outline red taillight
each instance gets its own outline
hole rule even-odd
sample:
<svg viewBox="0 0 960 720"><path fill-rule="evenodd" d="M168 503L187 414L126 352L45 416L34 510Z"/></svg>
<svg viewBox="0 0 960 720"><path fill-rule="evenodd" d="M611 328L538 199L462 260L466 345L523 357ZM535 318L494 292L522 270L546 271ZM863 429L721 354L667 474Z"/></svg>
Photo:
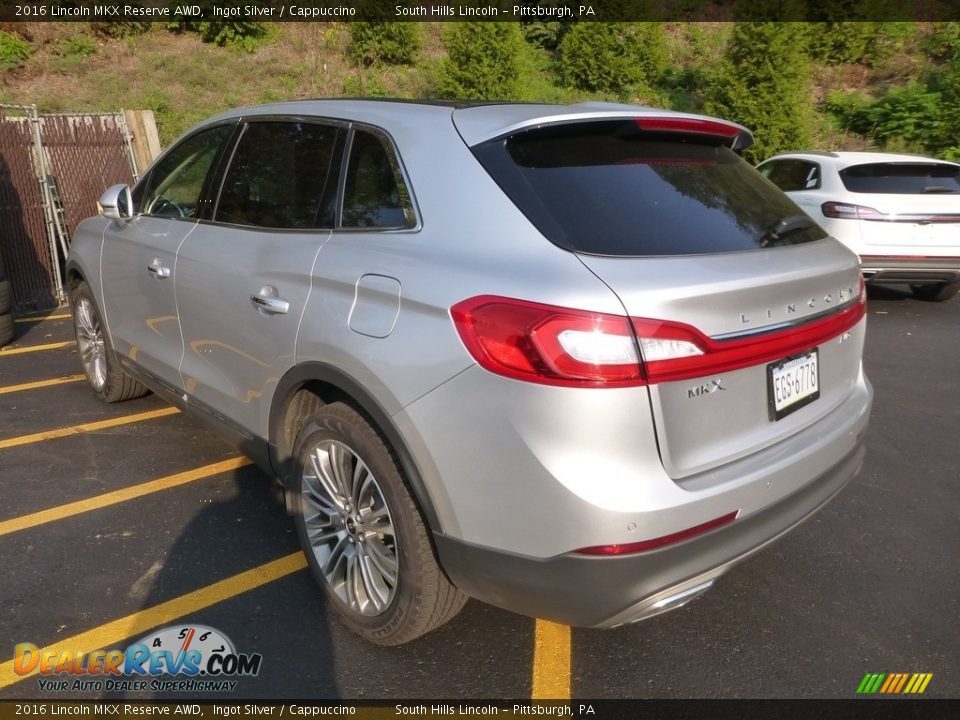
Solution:
<svg viewBox="0 0 960 720"><path fill-rule="evenodd" d="M451 315L461 339L474 359L489 371L515 379L552 385L599 387L625 387L703 377L776 360L815 347L854 327L864 315L866 299L862 280L858 300L829 315L799 325L740 338L716 340L687 324L590 312L501 297L481 296L462 301L451 308Z"/></svg>
<svg viewBox="0 0 960 720"><path fill-rule="evenodd" d="M955 224L960 222L960 214L900 213L884 213L872 208L848 203L834 202L824 202L821 206L822 213L825 217L837 219L853 219L871 221L879 221L897 223L922 224Z"/></svg>
<svg viewBox="0 0 960 720"><path fill-rule="evenodd" d="M872 208L853 204L836 202L826 202L821 205L821 211L825 217L837 219L878 220L883 220L886 216L882 213Z"/></svg>
<svg viewBox="0 0 960 720"><path fill-rule="evenodd" d="M459 303L451 308L451 315L462 340L479 364L492 372L516 379L555 385L605 387L619 387L645 384L627 317L588 312L493 296L479 296Z"/></svg>
<svg viewBox="0 0 960 720"><path fill-rule="evenodd" d="M731 124L715 120L695 118L673 117L636 117L635 124L640 128L646 130L687 133L718 136L730 139L737 137L741 132L741 128Z"/></svg>
<svg viewBox="0 0 960 720"><path fill-rule="evenodd" d="M734 511L723 516L690 528L657 538L626 544L616 544L586 547L573 551L578 554L600 556L612 556L635 553L645 552L680 542L705 533L733 522L740 511Z"/></svg>

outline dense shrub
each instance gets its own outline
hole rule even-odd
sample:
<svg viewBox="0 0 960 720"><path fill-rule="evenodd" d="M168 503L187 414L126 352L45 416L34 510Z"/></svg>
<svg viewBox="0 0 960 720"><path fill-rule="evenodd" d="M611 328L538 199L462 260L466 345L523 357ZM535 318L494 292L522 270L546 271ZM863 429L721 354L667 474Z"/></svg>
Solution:
<svg viewBox="0 0 960 720"><path fill-rule="evenodd" d="M521 27L525 40L535 46L552 51L556 50L565 35L573 26L571 22L549 21L521 21Z"/></svg>
<svg viewBox="0 0 960 720"><path fill-rule="evenodd" d="M939 22L930 24L929 31L924 38L921 45L925 55L933 60L942 62L951 58L957 48L960 48L960 22Z"/></svg>
<svg viewBox="0 0 960 720"><path fill-rule="evenodd" d="M520 28L516 23L485 22L455 23L444 29L443 38L448 55L440 67L436 84L436 92L443 97L510 100L518 98L521 60L525 48Z"/></svg>
<svg viewBox="0 0 960 720"><path fill-rule="evenodd" d="M559 47L559 64L563 80L573 87L590 91L615 93L621 96L636 86L648 86L657 80L663 71L666 55L662 26L658 23L613 23L585 22L576 24L565 36Z"/></svg>
<svg viewBox="0 0 960 720"><path fill-rule="evenodd" d="M879 100L869 102L855 93L832 92L826 102L826 110L837 119L843 128L862 135L870 135L884 144L892 144L901 149L922 149L935 150L939 139L943 137L944 116L947 109L940 92L932 91L923 85L912 84L891 90Z"/></svg>
<svg viewBox="0 0 960 720"><path fill-rule="evenodd" d="M421 33L419 24L411 22L350 22L348 26L350 37L349 52L352 59L358 64L367 65L382 63L397 65L412 65L421 44Z"/></svg>
<svg viewBox="0 0 960 720"><path fill-rule="evenodd" d="M81 35L72 35L62 40L55 46L54 50L55 54L64 57L74 56L79 57L84 57L93 55L96 51L96 46L91 38Z"/></svg>
<svg viewBox="0 0 960 720"><path fill-rule="evenodd" d="M30 57L32 53L32 46L26 41L13 34L0 30L0 69L7 70L12 69Z"/></svg>
<svg viewBox="0 0 960 720"><path fill-rule="evenodd" d="M915 30L917 24L904 22L817 22L807 24L806 38L811 57L826 64L835 65L863 62L870 65L875 65L889 58Z"/></svg>
<svg viewBox="0 0 960 720"><path fill-rule="evenodd" d="M750 160L759 161L779 151L807 148L810 144L811 109L809 61L802 44L797 42L795 29L786 23L762 22L740 22L735 25L725 57L713 82L713 86L705 107L708 112L739 122L753 131L757 143L745 154Z"/></svg>
<svg viewBox="0 0 960 720"><path fill-rule="evenodd" d="M203 41L251 52L272 36L266 23L242 20L220 21L190 20L185 19L168 23L167 28L176 32L194 32L200 35ZM245 5L265 5L265 0L220 0L218 7L241 7ZM212 16L213 0L199 0L198 4L203 8L206 16Z"/></svg>
<svg viewBox="0 0 960 720"><path fill-rule="evenodd" d="M960 160L960 23L942 23L936 29L935 34L942 44L942 56L945 62L940 72L931 74L931 87L941 94L940 113L940 128L931 146L944 157L956 161Z"/></svg>

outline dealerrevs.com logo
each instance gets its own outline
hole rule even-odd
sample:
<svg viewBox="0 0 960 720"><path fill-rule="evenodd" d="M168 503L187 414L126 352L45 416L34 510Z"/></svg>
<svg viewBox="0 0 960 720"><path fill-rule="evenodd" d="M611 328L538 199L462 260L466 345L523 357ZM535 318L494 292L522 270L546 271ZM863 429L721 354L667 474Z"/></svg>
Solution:
<svg viewBox="0 0 960 720"><path fill-rule="evenodd" d="M105 691L228 692L236 689L238 677L258 675L262 659L262 655L238 653L232 641L217 629L201 625L167 626L122 649L100 650L85 652L68 648L39 648L31 643L16 644L14 655L14 672L21 676L39 675L39 690L48 692L71 691Z"/></svg>

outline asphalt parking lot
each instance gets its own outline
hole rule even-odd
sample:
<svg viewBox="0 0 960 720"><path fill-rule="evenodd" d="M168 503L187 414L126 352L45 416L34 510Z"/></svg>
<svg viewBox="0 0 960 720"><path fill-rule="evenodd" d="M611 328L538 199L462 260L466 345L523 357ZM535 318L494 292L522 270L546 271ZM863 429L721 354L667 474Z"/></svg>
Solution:
<svg viewBox="0 0 960 720"><path fill-rule="evenodd" d="M62 309L43 319L18 321L16 341L0 355L0 698L177 697L149 692L53 692L41 690L37 678L21 679L11 669L15 643L75 649L120 648L162 626L202 624L222 630L240 650L263 655L259 676L242 679L230 698L473 698L583 697L588 698L789 697L853 698L864 673L933 673L924 697L956 698L960 689L960 369L960 300L925 304L896 289L872 288L865 365L876 392L865 469L840 496L804 526L723 577L712 591L679 611L615 631L570 630L471 602L453 622L418 642L399 648L377 648L353 636L329 617L300 557L296 537L276 487L233 449L153 396L107 407L95 400L82 380L69 318Z"/></svg>

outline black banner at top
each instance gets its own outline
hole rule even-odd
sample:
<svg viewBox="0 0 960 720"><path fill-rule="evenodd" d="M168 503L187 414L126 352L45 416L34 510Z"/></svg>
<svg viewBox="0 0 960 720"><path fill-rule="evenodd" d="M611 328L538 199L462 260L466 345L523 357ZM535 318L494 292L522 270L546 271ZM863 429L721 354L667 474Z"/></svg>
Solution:
<svg viewBox="0 0 960 720"><path fill-rule="evenodd" d="M0 0L0 22L134 21L139 22L217 21L302 22L310 21L333 22L370 21L407 22L468 21L533 22L737 21L778 22L857 22L960 21L960 0L480 0L419 2L411 0Z"/></svg>

